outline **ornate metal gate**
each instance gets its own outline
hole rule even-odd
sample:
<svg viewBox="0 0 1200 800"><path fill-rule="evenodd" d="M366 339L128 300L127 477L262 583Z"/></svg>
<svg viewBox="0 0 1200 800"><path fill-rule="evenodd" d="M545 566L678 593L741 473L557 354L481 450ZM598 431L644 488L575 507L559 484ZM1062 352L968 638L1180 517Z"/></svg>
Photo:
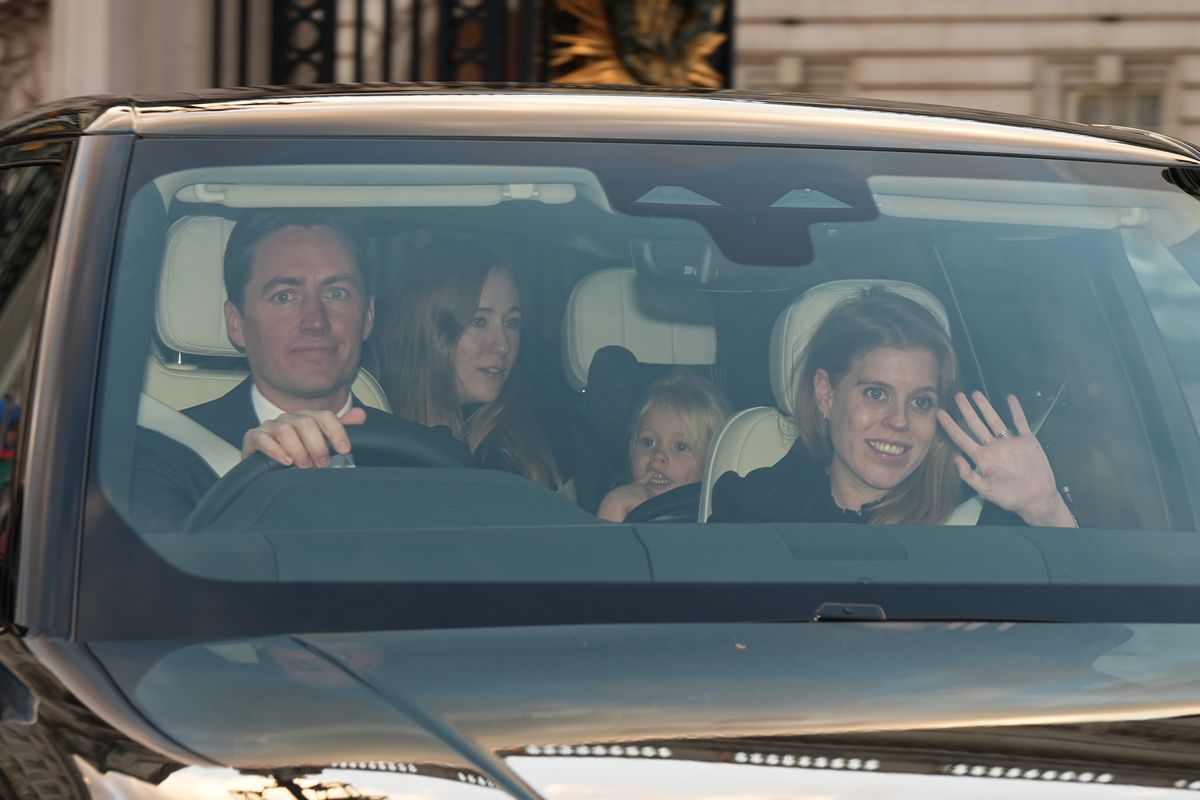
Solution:
<svg viewBox="0 0 1200 800"><path fill-rule="evenodd" d="M565 77L577 81L729 85L732 47L732 0L213 0L212 75L213 85L418 81L546 82Z"/></svg>

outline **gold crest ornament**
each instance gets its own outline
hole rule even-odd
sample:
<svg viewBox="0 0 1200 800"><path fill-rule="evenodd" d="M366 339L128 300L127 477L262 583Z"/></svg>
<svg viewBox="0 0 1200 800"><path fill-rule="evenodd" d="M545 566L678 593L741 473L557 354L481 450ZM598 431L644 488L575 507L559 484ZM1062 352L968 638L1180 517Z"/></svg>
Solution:
<svg viewBox="0 0 1200 800"><path fill-rule="evenodd" d="M578 20L576 32L554 36L556 44L550 63L553 68L579 61L580 65L553 80L564 83L609 84L634 84L668 86L692 86L718 88L724 86L724 79L708 59L727 39L719 29L726 10L725 0L557 0L557 7Z"/></svg>

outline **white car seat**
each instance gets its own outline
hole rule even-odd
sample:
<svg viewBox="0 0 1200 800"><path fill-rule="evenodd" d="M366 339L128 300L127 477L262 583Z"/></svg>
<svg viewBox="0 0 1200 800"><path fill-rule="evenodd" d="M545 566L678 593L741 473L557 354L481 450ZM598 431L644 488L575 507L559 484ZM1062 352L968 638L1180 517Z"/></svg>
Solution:
<svg viewBox="0 0 1200 800"><path fill-rule="evenodd" d="M634 268L613 268L590 273L573 288L564 313L562 342L565 374L573 389L580 390L587 386L589 369L595 352L606 346L616 345L626 347L640 363L684 365L713 365L716 361L716 335L712 305L706 295L670 288L639 278Z"/></svg>
<svg viewBox="0 0 1200 800"><path fill-rule="evenodd" d="M706 522L711 513L712 487L720 476L732 470L742 477L754 469L773 465L787 453L796 439L794 384L797 374L804 367L800 357L812 336L830 310L840 302L871 286L880 286L912 299L926 307L949 333L949 318L942 304L925 289L910 283L886 280L838 280L819 285L807 291L780 313L772 331L769 357L770 381L777 408L760 407L743 410L730 418L713 439L702 479L699 521ZM974 525L983 506L977 498L972 498L958 507L945 524Z"/></svg>

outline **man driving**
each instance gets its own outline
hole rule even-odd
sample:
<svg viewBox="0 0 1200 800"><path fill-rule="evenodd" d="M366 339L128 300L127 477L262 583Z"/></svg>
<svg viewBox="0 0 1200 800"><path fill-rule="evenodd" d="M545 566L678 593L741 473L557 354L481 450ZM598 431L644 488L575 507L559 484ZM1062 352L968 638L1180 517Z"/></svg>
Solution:
<svg viewBox="0 0 1200 800"><path fill-rule="evenodd" d="M224 255L225 304L224 315L228 337L246 356L251 376L223 396L182 412L241 451L243 458L258 451L284 465L300 467L329 466L332 458L348 456L352 447L345 426L362 425L368 413L354 398L350 388L358 373L361 350L374 322L374 302L365 270L366 257L355 235L329 215L313 212L263 213L241 218L229 236ZM179 530L185 518L220 476L189 448L158 432L138 428L131 507L135 523L140 529ZM427 428L372 409L372 423L404 428L404 434L469 463L467 448L445 428Z"/></svg>

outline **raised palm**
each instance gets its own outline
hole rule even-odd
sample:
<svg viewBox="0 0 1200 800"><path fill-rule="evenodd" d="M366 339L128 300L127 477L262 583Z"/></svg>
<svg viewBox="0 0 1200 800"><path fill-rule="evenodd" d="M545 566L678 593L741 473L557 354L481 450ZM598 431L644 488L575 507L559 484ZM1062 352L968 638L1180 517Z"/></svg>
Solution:
<svg viewBox="0 0 1200 800"><path fill-rule="evenodd" d="M959 392L954 399L970 434L957 424L945 409L939 410L938 419L944 430L961 451L955 458L960 477L983 498L1005 509L1018 514L1028 523L1034 525L1073 525L1074 521L1058 493L1052 469L1043 449L1029 425L1019 401L1011 394L1007 398L1015 429L1009 430L995 409L982 393L974 392L971 399Z"/></svg>

